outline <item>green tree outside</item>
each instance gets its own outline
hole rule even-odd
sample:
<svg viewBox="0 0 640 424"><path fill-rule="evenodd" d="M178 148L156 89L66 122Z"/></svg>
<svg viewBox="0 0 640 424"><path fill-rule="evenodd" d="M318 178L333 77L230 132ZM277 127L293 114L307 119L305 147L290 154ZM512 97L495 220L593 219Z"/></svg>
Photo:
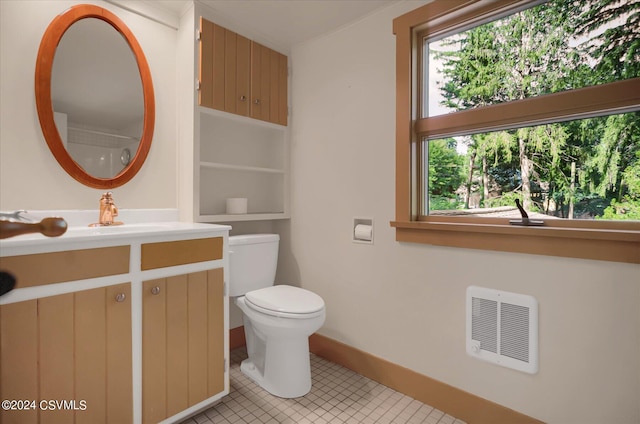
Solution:
<svg viewBox="0 0 640 424"><path fill-rule="evenodd" d="M521 198L526 209L568 217L600 217L606 219L639 219L634 212L640 209L640 194L636 188L640 167L640 113L630 113L471 136L466 155L443 147L441 140L431 141L429 173L430 196L439 198L438 202L431 201L430 209L435 210L442 205L460 207L459 186L465 187L468 193L476 180L481 188L482 207L494 206L502 201L489 198L489 185L500 191L504 199ZM640 0L625 2L609 0L560 0L541 5L443 40L444 49L434 55L443 62L441 91L444 98L443 105L455 110L463 110L621 79L640 77ZM458 187L453 187L455 181L445 168L454 163L467 170L455 176L462 179ZM506 171L504 165L516 163L510 178L517 180L515 187L504 183ZM573 33L584 38L582 43L574 46ZM544 193L547 202L542 203L538 193ZM469 208L468 196L462 207Z"/></svg>

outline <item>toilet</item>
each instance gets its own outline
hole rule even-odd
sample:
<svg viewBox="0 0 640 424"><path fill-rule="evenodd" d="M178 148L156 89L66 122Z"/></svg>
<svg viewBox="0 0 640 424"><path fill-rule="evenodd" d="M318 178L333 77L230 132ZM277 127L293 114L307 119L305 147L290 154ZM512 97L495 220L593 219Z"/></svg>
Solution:
<svg viewBox="0 0 640 424"><path fill-rule="evenodd" d="M229 293L238 307L242 310L248 357L241 365L241 371L263 388L275 396L286 398L295 398L307 394L311 388L311 379L308 337L320 328L325 320L325 307L323 299L315 293L296 287L285 285L274 285L278 254L279 235L275 234L229 236Z"/></svg>

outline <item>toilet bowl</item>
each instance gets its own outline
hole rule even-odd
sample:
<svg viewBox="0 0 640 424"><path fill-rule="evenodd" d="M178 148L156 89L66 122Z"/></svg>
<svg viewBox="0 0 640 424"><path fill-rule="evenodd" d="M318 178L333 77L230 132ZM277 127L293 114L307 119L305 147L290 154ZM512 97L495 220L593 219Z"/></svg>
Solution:
<svg viewBox="0 0 640 424"><path fill-rule="evenodd" d="M275 396L286 398L293 398L302 396L309 392L312 384L311 379L308 337L323 325L325 318L325 305L321 297L307 290L287 285L273 286L279 239L278 235L229 236L230 258L230 275L229 279L230 295L243 314L243 318L248 357L241 365L241 371L263 388Z"/></svg>

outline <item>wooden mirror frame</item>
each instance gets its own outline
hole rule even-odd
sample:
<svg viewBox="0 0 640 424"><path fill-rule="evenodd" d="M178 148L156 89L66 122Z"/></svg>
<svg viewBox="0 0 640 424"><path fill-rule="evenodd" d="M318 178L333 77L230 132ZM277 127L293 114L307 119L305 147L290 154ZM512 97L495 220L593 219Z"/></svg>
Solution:
<svg viewBox="0 0 640 424"><path fill-rule="evenodd" d="M53 19L47 28L42 38L38 53L35 71L35 94L36 106L41 127L49 148L58 162L69 175L83 184L94 188L109 189L121 186L133 178L142 166L149 152L153 136L155 116L155 107L153 86L150 70L142 49L130 29L115 15L107 10L97 6L84 4L71 7ZM95 18L103 20L109 24L124 37L136 59L141 78L144 101L144 108L143 129L138 149L131 161L120 173L111 178L97 178L89 174L73 160L65 147L55 124L51 92L51 79L55 53L60 40L69 27L78 21L87 18Z"/></svg>

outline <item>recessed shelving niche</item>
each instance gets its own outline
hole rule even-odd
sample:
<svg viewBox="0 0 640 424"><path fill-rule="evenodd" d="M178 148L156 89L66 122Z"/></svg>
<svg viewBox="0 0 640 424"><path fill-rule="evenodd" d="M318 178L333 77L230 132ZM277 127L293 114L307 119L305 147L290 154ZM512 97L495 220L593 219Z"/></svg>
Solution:
<svg viewBox="0 0 640 424"><path fill-rule="evenodd" d="M230 114L198 106L199 127L198 131L199 143L197 163L198 201L198 222L224 222L289 218L288 203L288 186L289 180L287 127ZM246 197L248 201L248 214L226 214L226 198Z"/></svg>

